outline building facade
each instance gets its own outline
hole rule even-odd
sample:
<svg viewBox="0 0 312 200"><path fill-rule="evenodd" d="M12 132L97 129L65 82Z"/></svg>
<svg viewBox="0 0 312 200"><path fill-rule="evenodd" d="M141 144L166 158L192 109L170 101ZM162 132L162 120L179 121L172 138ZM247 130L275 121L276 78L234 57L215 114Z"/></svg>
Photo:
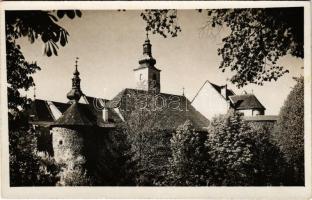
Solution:
<svg viewBox="0 0 312 200"><path fill-rule="evenodd" d="M192 105L208 119L211 120L215 116L221 114L226 114L230 108L240 112L245 116L256 116L265 114L265 108L256 97L254 94L249 94L237 95L230 89L226 85L220 86L212 83L207 80L202 86L199 90L195 96L192 101Z"/></svg>

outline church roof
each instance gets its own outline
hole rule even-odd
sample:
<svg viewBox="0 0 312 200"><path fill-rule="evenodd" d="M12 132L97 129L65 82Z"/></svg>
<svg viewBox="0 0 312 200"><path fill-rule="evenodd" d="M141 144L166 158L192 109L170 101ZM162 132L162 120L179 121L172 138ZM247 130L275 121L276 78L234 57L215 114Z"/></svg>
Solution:
<svg viewBox="0 0 312 200"><path fill-rule="evenodd" d="M123 117L127 121L133 112L141 110L146 112L150 111L155 112L159 115L157 122L163 129L172 130L176 128L187 120L191 121L196 129L200 130L209 125L209 121L191 105L191 103L185 96L162 93L154 93L143 90L132 89L126 88L116 95L112 100L108 102L107 106L110 108L118 108Z"/></svg>
<svg viewBox="0 0 312 200"><path fill-rule="evenodd" d="M265 108L256 97L255 95L251 94L246 94L242 95L235 95L229 96L229 98L233 104L235 108L235 109L239 110L252 109L265 109Z"/></svg>

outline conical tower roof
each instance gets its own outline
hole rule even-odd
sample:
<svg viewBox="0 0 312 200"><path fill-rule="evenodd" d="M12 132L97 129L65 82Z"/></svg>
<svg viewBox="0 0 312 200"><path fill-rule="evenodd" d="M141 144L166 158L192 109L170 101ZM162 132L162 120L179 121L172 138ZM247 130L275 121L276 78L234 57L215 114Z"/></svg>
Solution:
<svg viewBox="0 0 312 200"><path fill-rule="evenodd" d="M63 114L59 119L54 122L52 126L95 126L97 121L96 116L92 113L88 107L78 103L76 100Z"/></svg>

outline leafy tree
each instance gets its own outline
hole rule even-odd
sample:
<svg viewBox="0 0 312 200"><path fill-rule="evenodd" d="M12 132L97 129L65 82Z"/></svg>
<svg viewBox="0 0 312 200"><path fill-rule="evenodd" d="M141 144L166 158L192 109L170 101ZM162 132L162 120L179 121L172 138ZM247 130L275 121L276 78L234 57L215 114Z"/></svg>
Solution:
<svg viewBox="0 0 312 200"><path fill-rule="evenodd" d="M236 112L231 112L224 117L222 116L217 117L212 120L208 130L209 136L206 145L212 150L208 153L213 161L214 161L213 168L214 169L210 175L212 180L210 182L214 185L247 185L249 180L249 175L251 172L251 161L253 156L251 151L252 145L250 138L252 134L251 129L243 122L241 118L241 114Z"/></svg>
<svg viewBox="0 0 312 200"><path fill-rule="evenodd" d="M94 181L95 185L116 186L132 186L136 184L135 180L136 174L136 162L132 161L133 154L131 151L131 147L126 134L125 127L123 127L123 124L117 124L117 127L109 133L107 135L101 142L105 141L104 145L102 144L96 157L96 161L93 167L95 166L95 172L93 173Z"/></svg>
<svg viewBox="0 0 312 200"><path fill-rule="evenodd" d="M218 51L218 55L222 55L222 60L219 67L222 72L229 68L234 74L229 80L238 87L242 87L250 83L262 85L266 81L276 80L289 71L277 63L280 57L290 54L296 57L303 58L304 54L303 47L303 8L268 8L228 9L198 10L207 15L207 23L203 26L209 29L219 27L225 27L229 30L229 34L222 39L223 45ZM142 13L142 17L147 23L147 30L152 30L153 33L158 33L165 37L169 35L175 37L181 29L177 22L177 12L174 10L148 10Z"/></svg>
<svg viewBox="0 0 312 200"><path fill-rule="evenodd" d="M36 138L36 132L29 126L27 117L23 114L16 116L9 114L9 123L10 135L9 139L10 165L10 186L51 186L55 185L58 180L57 174L59 171L59 166L55 164L54 159L46 155L38 154L36 146L37 143Z"/></svg>
<svg viewBox="0 0 312 200"><path fill-rule="evenodd" d="M279 151L278 147L274 145L270 138L270 130L264 127L253 126L243 121L241 113L232 111L225 116L220 116L213 119L209 127L209 136L206 144L209 148L209 155L213 162L209 176L209 183L212 185L229 185L233 186L256 185L279 185L283 184L280 165L283 166L283 159L282 155Z"/></svg>
<svg viewBox="0 0 312 200"><path fill-rule="evenodd" d="M6 40L7 62L8 99L8 105L9 109L17 110L20 106L24 108L27 104L27 98L20 96L20 90L27 90L35 84L31 75L41 68L34 62L32 63L26 60L21 51L21 47L17 44L16 40L22 37L28 37L29 41L33 43L40 38L45 45L44 51L45 55L50 56L53 54L57 55L58 44L65 46L68 42L67 38L69 34L66 30L57 24L58 20L64 17L65 15L72 19L76 16L81 16L81 12L77 10L75 11L61 11L6 11L5 15L6 21L5 28L6 26Z"/></svg>
<svg viewBox="0 0 312 200"><path fill-rule="evenodd" d="M131 116L127 122L125 126L125 132L127 132L128 139L131 145L131 152L133 155L133 160L136 164L137 177L136 178L136 185L157 185L163 181L168 161L167 159L170 154L169 141L170 143L170 133L162 129L162 127L158 121L163 117L161 113L156 111L146 110L135 110L129 115Z"/></svg>
<svg viewBox="0 0 312 200"><path fill-rule="evenodd" d="M152 31L153 34L157 33L161 35L166 38L169 35L173 37L177 36L178 32L181 32L181 29L178 23L177 18L177 10L167 10L169 9L158 10L152 9L154 10L146 10L141 13L141 17L147 22L146 30L148 31Z"/></svg>
<svg viewBox="0 0 312 200"><path fill-rule="evenodd" d="M252 180L251 185L257 185L261 186L266 185L286 185L287 183L288 170L288 166L284 158L284 155L276 144L272 135L273 131L273 127L272 125L259 122L260 123L249 123L249 125L253 131L252 139L253 141L253 149L252 147L254 172L252 176Z"/></svg>
<svg viewBox="0 0 312 200"><path fill-rule="evenodd" d="M304 185L304 81L303 77L295 78L297 83L292 90L288 96L283 106L280 111L279 116L277 123L276 130L276 140L280 147L282 151L285 155L288 162L293 166L294 170L294 177L293 184Z"/></svg>
<svg viewBox="0 0 312 200"><path fill-rule="evenodd" d="M206 185L207 175L209 175L209 165L210 159L209 159L207 147L205 146L205 142L207 138L207 133L199 133L195 131L193 126L190 121L186 121L183 125L181 125L173 135L170 141L171 143L171 147L172 155L169 159L169 163L168 172L166 178L166 185L185 186L195 186Z"/></svg>
<svg viewBox="0 0 312 200"><path fill-rule="evenodd" d="M46 46L44 52L47 56L57 55L58 43L63 46L66 46L68 33L65 29L57 25L57 21L66 15L71 19L77 16L81 16L81 11L5 11L5 17L6 21L5 25L6 29L7 76L8 90L9 126L10 158L10 171L11 185L17 186L44 185L54 185L57 177L55 173L50 174L50 167L55 168L54 161L50 157L42 158L37 155L36 146L36 137L35 133L24 114L24 110L28 104L28 99L20 95L21 90L27 90L35 84L31 75L41 68L35 63L28 62L23 55L16 40L22 37L27 37L31 43L40 38Z"/></svg>

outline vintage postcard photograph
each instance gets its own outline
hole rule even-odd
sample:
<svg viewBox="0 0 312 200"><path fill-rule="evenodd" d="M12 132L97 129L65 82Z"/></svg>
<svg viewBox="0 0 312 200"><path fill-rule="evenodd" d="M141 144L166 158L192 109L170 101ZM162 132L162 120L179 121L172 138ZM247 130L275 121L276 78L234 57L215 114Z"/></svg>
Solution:
<svg viewBox="0 0 312 200"><path fill-rule="evenodd" d="M311 199L311 29L310 2L182 2L92 2L3 2L1 12L1 56L1 141L2 195L7 198L99 198L226 198Z"/></svg>

